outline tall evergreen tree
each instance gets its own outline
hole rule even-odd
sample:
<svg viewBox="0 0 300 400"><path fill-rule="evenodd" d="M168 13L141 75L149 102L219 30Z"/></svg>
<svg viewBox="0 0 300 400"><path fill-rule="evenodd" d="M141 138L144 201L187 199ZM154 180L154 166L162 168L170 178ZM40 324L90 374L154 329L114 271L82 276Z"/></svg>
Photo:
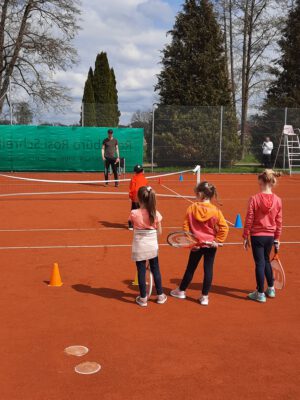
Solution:
<svg viewBox="0 0 300 400"><path fill-rule="evenodd" d="M85 83L84 92L82 102L82 109L83 125L86 126L96 126L96 118L95 101L93 85L93 71L90 67L87 79ZM81 122L82 124L82 120L81 118Z"/></svg>
<svg viewBox="0 0 300 400"><path fill-rule="evenodd" d="M219 157L219 138L217 133L220 128L220 106L227 106L224 115L223 144L223 154L228 165L237 157L239 146L236 125L229 80L227 72L224 48L224 39L211 2L207 0L185 0L182 11L177 15L173 29L169 32L172 37L171 43L167 45L163 51L162 66L162 71L159 75L156 89L160 96L160 104L155 113L156 150L155 155L155 161L161 165L191 165L200 162L204 165L216 165Z"/></svg>
<svg viewBox="0 0 300 400"><path fill-rule="evenodd" d="M231 105L231 98L230 85L226 70L226 61L224 51L224 39L219 25L216 18L211 2L207 0L186 0L183 6L183 11L178 14L173 29L169 32L172 37L171 43L164 48L162 62L163 68L158 77L158 83L155 89L159 92L161 104L172 105L202 106L225 105Z"/></svg>
<svg viewBox="0 0 300 400"><path fill-rule="evenodd" d="M113 100L112 79L111 72L106 52L102 52L97 55L95 63L95 67L93 79L93 84L96 107L97 126L111 126L115 125L114 114Z"/></svg>
<svg viewBox="0 0 300 400"><path fill-rule="evenodd" d="M94 71L90 67L84 90L83 100L84 106L84 126L118 126L120 114L118 106L118 94L115 74L113 69L109 65L107 54L102 52L97 55L95 63L95 67Z"/></svg>
<svg viewBox="0 0 300 400"><path fill-rule="evenodd" d="M277 62L277 67L272 70L275 80L271 85L267 93L267 98L265 103L265 107L288 107L295 108L300 107L300 34L300 0L296 0L293 7L290 12L286 25L282 33L282 37L279 43L281 51L281 57Z"/></svg>
<svg viewBox="0 0 300 400"><path fill-rule="evenodd" d="M120 112L118 106L118 95L117 84L114 70L115 69L111 68L111 82L112 98L113 112L113 117L114 121L113 126L118 126L119 122Z"/></svg>

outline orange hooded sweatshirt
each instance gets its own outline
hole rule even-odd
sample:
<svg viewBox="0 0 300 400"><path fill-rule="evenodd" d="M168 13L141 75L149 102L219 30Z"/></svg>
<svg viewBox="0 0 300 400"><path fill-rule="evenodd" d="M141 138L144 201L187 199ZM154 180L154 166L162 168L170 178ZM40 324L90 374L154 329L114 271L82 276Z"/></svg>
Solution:
<svg viewBox="0 0 300 400"><path fill-rule="evenodd" d="M129 191L129 197L132 201L133 202L138 202L137 195L139 188L143 186L147 186L148 184L146 177L145 177L143 172L139 172L141 173L136 173L133 177L130 182Z"/></svg>
<svg viewBox="0 0 300 400"><path fill-rule="evenodd" d="M216 206L211 203L207 202L194 202L187 210L187 212L183 227L184 231L188 231L193 233L197 238L201 242L209 242L216 241L222 243L226 240L229 230L228 226L224 217L222 213Z"/></svg>

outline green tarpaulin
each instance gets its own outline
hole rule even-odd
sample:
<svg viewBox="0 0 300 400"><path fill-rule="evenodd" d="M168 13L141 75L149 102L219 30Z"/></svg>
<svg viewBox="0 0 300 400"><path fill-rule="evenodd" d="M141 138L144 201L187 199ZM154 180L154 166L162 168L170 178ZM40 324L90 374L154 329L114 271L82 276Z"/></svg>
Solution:
<svg viewBox="0 0 300 400"><path fill-rule="evenodd" d="M0 128L0 171L103 171L104 167L101 155L102 142L107 136L107 130L110 128L88 127L68 127L46 126L24 126L20 125L14 126L2 125ZM115 138L119 141L120 157L124 157L126 161L126 170L132 170L135 164L143 162L143 153L144 133L143 129L131 128L113 128Z"/></svg>

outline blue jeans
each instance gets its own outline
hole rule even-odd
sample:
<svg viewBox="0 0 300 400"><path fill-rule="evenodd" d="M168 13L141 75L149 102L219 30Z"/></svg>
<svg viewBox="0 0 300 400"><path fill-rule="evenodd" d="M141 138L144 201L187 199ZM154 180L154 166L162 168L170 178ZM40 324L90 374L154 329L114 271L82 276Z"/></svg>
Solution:
<svg viewBox="0 0 300 400"><path fill-rule="evenodd" d="M217 249L215 248L202 248L196 251L191 251L190 254L187 267L183 278L179 288L181 291L185 291L189 285L193 278L195 270L196 270L199 263L203 255L204 257L204 277L202 291L202 295L208 295L209 291L211 287L213 276L213 269L214 261Z"/></svg>
<svg viewBox="0 0 300 400"><path fill-rule="evenodd" d="M152 272L154 280L157 293L157 295L159 295L163 294L162 283L161 275L159 267L158 257L149 260L151 272ZM138 272L138 279L140 292L140 296L143 298L147 297L146 296L146 260L142 261L136 261L137 268Z"/></svg>
<svg viewBox="0 0 300 400"><path fill-rule="evenodd" d="M269 287L272 287L274 283L273 273L270 261L270 255L274 241L274 236L251 236L252 251L256 267L255 272L256 276L257 288L258 292L263 293L264 291L264 278L266 277L267 282Z"/></svg>

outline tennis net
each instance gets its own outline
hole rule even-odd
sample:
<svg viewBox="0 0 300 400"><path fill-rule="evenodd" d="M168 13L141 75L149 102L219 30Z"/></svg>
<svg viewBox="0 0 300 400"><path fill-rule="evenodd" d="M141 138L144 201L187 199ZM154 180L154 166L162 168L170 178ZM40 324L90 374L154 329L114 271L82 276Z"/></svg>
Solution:
<svg viewBox="0 0 300 400"><path fill-rule="evenodd" d="M128 196L128 188L132 175L117 181L114 180L113 176L110 176L108 181L102 180L95 180L95 173L86 173L82 174L74 173L24 173L20 174L10 173L0 174L0 198L18 197L51 196L91 195L95 196L116 194L121 196L124 195ZM177 182L181 182L181 184L194 185L200 181L201 168L198 166L193 169L185 170L158 175L154 174L146 175L148 181L158 192L159 186L167 188L166 184ZM158 194L163 197L182 197L177 192L170 189L168 194ZM113 187L118 183L118 188ZM82 179L83 175L85 179Z"/></svg>

